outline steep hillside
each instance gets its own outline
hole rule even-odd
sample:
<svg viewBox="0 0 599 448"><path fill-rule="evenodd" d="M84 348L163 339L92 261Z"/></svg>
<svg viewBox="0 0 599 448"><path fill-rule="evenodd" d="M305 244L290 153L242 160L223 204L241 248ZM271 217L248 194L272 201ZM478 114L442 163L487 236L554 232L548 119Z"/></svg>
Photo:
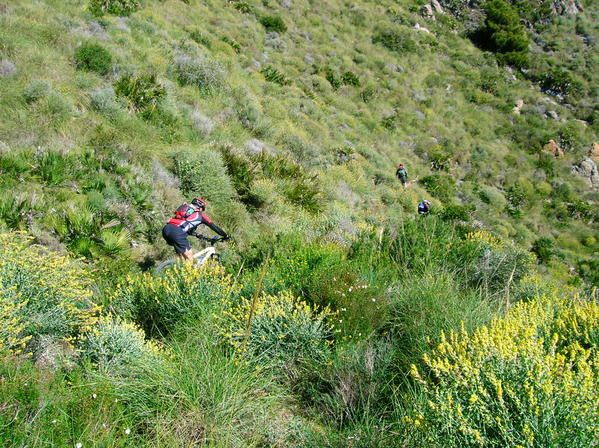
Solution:
<svg viewBox="0 0 599 448"><path fill-rule="evenodd" d="M588 447L596 438L599 255L599 24L597 6L589 0L390 1L44 0L0 0L0 446L428 447L471 446ZM177 206L198 194L208 199L208 214L234 238L218 246L222 264L179 265L160 273L153 268L173 254L160 235L163 224ZM417 204L426 197L433 203L429 215L418 216ZM394 175L400 162L410 174L405 188Z"/></svg>
<svg viewBox="0 0 599 448"><path fill-rule="evenodd" d="M292 226L335 229L316 233L335 240L351 237L365 220L377 226L395 223L400 215L413 215L417 201L430 196L437 212L445 208L447 216L480 221L492 231L530 247L539 237L556 252L561 273L572 267L597 251L596 192L591 185L591 164L583 168L587 179L572 174L572 166L581 162L596 140L596 125L591 110L596 104L596 28L592 24L593 9L575 16L550 19L534 40L546 42L549 63L567 52L580 86L580 100L543 94L536 85L470 43L460 22L446 11L425 19L418 4L392 2L312 5L308 2L144 2L129 17L93 16L88 2L9 2L2 7L2 164L2 218L8 227L27 229L46 243L56 240L85 257L126 250L132 241L137 261L163 247L157 234L165 217L187 192L198 191L207 196L218 219L244 243ZM393 177L398 162L407 164L414 186L404 192ZM177 169L183 159L197 166L197 179ZM272 167L283 156L291 167L275 173ZM548 146L559 158L542 149L553 139L560 149ZM185 176L182 184L171 173Z"/></svg>

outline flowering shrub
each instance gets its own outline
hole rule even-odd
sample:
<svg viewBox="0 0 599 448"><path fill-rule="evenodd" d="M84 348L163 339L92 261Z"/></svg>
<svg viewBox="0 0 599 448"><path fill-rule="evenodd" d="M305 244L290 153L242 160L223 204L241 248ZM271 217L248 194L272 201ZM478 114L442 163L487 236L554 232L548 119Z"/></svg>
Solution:
<svg viewBox="0 0 599 448"><path fill-rule="evenodd" d="M286 291L278 295L263 295L257 298L254 304L252 298L242 298L239 303L230 302L224 314L226 321L223 337L237 350L246 353L263 363L276 368L291 370L295 367L312 361L323 362L329 354L329 339L334 328L327 320L332 314L328 308L319 309L296 298ZM251 325L247 327L251 313Z"/></svg>
<svg viewBox="0 0 599 448"><path fill-rule="evenodd" d="M412 367L412 376L421 383L428 401L414 415L406 417L405 421L420 429L427 446L461 447L478 446L519 446L538 447L561 446L591 446L596 438L596 404L599 399L597 354L599 318L599 307L598 303L564 299L552 299L544 297L525 303L519 303L503 318L497 318L488 326L482 327L471 334L465 332L451 333L428 355L424 355L422 368Z"/></svg>
<svg viewBox="0 0 599 448"><path fill-rule="evenodd" d="M210 264L199 268L189 263L185 263L168 270L164 275L158 276L148 272L127 276L123 284L116 289L111 298L111 306L116 315L125 315L130 317L150 334L165 334L172 330L176 324L183 320L202 317L213 306L222 302L237 291L237 287L230 276L224 273L223 268Z"/></svg>
<svg viewBox="0 0 599 448"><path fill-rule="evenodd" d="M0 292L0 355L9 353L18 354L25 348L27 341L32 337L24 335L25 325L19 314L25 303L16 288L12 287L7 290L3 288Z"/></svg>
<svg viewBox="0 0 599 448"><path fill-rule="evenodd" d="M133 364L142 358L157 357L159 351L157 346L150 341L146 341L144 332L133 324L128 322L110 318L104 318L88 332L82 344L83 355L96 365L99 371L112 375L123 373Z"/></svg>
<svg viewBox="0 0 599 448"><path fill-rule="evenodd" d="M50 252L40 246L31 244L31 239L20 233L0 233L0 322L3 329L0 333L0 346L14 351L20 351L28 341L35 340L41 336L50 336L69 341L88 329L96 322L100 308L92 301L91 279L89 273L69 257Z"/></svg>

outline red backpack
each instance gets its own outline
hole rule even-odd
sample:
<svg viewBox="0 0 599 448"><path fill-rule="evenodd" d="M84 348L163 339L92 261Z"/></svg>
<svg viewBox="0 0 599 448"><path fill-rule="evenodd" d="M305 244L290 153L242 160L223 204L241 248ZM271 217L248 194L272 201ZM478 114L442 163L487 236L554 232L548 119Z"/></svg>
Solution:
<svg viewBox="0 0 599 448"><path fill-rule="evenodd" d="M175 218L178 219L184 220L188 218L190 216L197 211L195 207L187 203L185 203L180 206L174 211Z"/></svg>

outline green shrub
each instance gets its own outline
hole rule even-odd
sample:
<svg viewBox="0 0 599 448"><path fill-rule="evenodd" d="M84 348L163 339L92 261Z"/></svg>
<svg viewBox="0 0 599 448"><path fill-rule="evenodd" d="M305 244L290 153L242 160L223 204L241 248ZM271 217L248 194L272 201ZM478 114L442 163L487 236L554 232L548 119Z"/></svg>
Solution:
<svg viewBox="0 0 599 448"><path fill-rule="evenodd" d="M131 75L127 74L122 76L115 82L115 92L118 97L122 97L126 99L133 110L140 112L147 112L157 108L160 103L166 98L166 89L158 83L156 74L152 73L150 74Z"/></svg>
<svg viewBox="0 0 599 448"><path fill-rule="evenodd" d="M136 11L140 8L141 4L140 0L90 0L89 9L95 15L100 16L106 13L121 16L127 16Z"/></svg>
<svg viewBox="0 0 599 448"><path fill-rule="evenodd" d="M291 84L291 81L281 72L275 67L271 65L267 65L261 69L261 72L267 81L275 83L283 86Z"/></svg>
<svg viewBox="0 0 599 448"><path fill-rule="evenodd" d="M110 71L112 64L112 57L108 50L96 43L92 42L84 42L76 51L74 57L77 68L95 72L101 75L105 75Z"/></svg>
<svg viewBox="0 0 599 448"><path fill-rule="evenodd" d="M475 210L475 206L471 204L462 205L453 203L450 203L444 207L440 214L441 219L448 221L457 221L466 222L472 220L472 215Z"/></svg>
<svg viewBox="0 0 599 448"><path fill-rule="evenodd" d="M242 13L246 14L251 13L252 10L250 5L246 2L242 1L235 1L234 4L234 8Z"/></svg>
<svg viewBox="0 0 599 448"><path fill-rule="evenodd" d="M315 176L310 178L301 178L287 183L282 192L285 198L294 204L300 206L309 212L316 213L321 211L324 205L321 191Z"/></svg>
<svg viewBox="0 0 599 448"><path fill-rule="evenodd" d="M413 31L407 28L395 27L393 28L386 28L376 31L372 39L373 43L382 45L390 50L400 54L417 52L417 45L412 37Z"/></svg>
<svg viewBox="0 0 599 448"><path fill-rule="evenodd" d="M549 262L553 256L555 252L555 245L553 240L546 237L542 237L535 240L532 245L531 250L536 256L539 262L545 263L545 264Z"/></svg>
<svg viewBox="0 0 599 448"><path fill-rule="evenodd" d="M344 85L348 85L358 87L361 85L360 80L357 75L350 71L347 71L342 74L341 79L341 80Z"/></svg>
<svg viewBox="0 0 599 448"><path fill-rule="evenodd" d="M327 321L331 311L313 307L287 293L282 293L276 296L264 295L251 299L242 298L238 304L234 303L224 312L227 319L224 324L226 329L223 333L224 338L237 350L248 355L252 359L260 364L277 369L291 377L297 376L297 369L324 362L328 357L330 352L328 339L332 334L332 329Z"/></svg>
<svg viewBox="0 0 599 448"><path fill-rule="evenodd" d="M433 175L425 176L419 180L419 181L429 193L444 201L449 201L455 194L455 180L450 175L434 174Z"/></svg>
<svg viewBox="0 0 599 448"><path fill-rule="evenodd" d="M442 342L423 361L420 368L414 366L412 372L414 378L421 383L425 396L413 415L406 416L405 422L421 434L425 446L446 447L514 446L525 444L532 447L567 446L589 446L596 437L596 417L594 404L599 400L596 384L599 373L597 367L591 360L596 357L598 344L596 328L599 323L599 308L596 303L547 297L516 305L505 317L496 319L492 323L473 332L453 332L442 336Z"/></svg>
<svg viewBox="0 0 599 448"><path fill-rule="evenodd" d="M543 91L555 95L575 96L580 94L583 90L582 82L569 70L563 67L555 67L545 71L540 76L540 84Z"/></svg>
<svg viewBox="0 0 599 448"><path fill-rule="evenodd" d="M208 201L212 202L218 207L232 200L235 195L235 191L229 177L221 156L218 152L206 148L202 148L194 152L181 152L175 155L174 166L175 174L180 178L180 189L185 195L190 197L199 196L205 197Z"/></svg>
<svg viewBox="0 0 599 448"><path fill-rule="evenodd" d="M265 15L258 18L259 21L264 27L268 32L276 32L281 34L287 31L287 26L281 16L275 15Z"/></svg>
<svg viewBox="0 0 599 448"><path fill-rule="evenodd" d="M50 91L50 86L46 82L39 80L34 80L29 83L26 87L23 94L26 102L29 104L34 103L41 99L46 97Z"/></svg>
<svg viewBox="0 0 599 448"><path fill-rule="evenodd" d="M524 27L520 22L520 18L516 10L511 4L504 0L490 0L485 3L483 7L486 16L484 24L476 33L475 38L483 47L500 54L498 59L508 64L512 64L521 67L527 65L527 59L529 39Z"/></svg>
<svg viewBox="0 0 599 448"><path fill-rule="evenodd" d="M173 65L175 73L179 82L183 85L194 85L202 92L207 94L212 93L224 87L226 74L225 69L216 61L210 59L205 56L198 57L194 57L184 54L180 54L174 58Z"/></svg>
<svg viewBox="0 0 599 448"><path fill-rule="evenodd" d="M333 88L335 90L339 89L342 83L342 81L339 77L335 70L328 66L325 70L325 77L330 84Z"/></svg>

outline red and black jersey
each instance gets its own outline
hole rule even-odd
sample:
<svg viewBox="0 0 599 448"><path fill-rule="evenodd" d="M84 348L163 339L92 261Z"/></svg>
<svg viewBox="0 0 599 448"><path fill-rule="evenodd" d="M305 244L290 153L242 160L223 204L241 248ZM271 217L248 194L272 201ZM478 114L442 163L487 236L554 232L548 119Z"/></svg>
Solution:
<svg viewBox="0 0 599 448"><path fill-rule="evenodd" d="M185 232L191 235L200 224L205 224L211 227L212 222L210 218L206 215L200 212L201 211L197 211L185 218L181 218L173 217L167 222L180 228Z"/></svg>

